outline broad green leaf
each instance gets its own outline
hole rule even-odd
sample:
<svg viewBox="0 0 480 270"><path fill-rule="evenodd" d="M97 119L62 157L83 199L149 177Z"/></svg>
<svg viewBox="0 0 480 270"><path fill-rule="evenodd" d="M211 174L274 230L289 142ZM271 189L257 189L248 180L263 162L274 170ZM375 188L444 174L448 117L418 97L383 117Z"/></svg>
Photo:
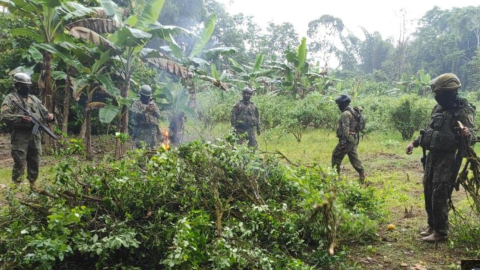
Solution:
<svg viewBox="0 0 480 270"><path fill-rule="evenodd" d="M112 17L116 15L118 10L118 8L117 4L110 0L100 0L100 4L103 8L105 12L108 17Z"/></svg>
<svg viewBox="0 0 480 270"><path fill-rule="evenodd" d="M181 48L172 37L171 39L170 46L169 46L172 51L172 52L175 57L180 59L183 58L183 52Z"/></svg>
<svg viewBox="0 0 480 270"><path fill-rule="evenodd" d="M301 69L304 65L307 57L307 51L306 38L302 38L301 43L298 48L297 51L297 61L298 59L297 69Z"/></svg>
<svg viewBox="0 0 480 270"><path fill-rule="evenodd" d="M42 54L36 47L32 46L29 48L29 52L32 57L37 64L43 60L43 56Z"/></svg>
<svg viewBox="0 0 480 270"><path fill-rule="evenodd" d="M106 62L111 59L110 52L110 50L107 51L102 53L99 59L92 65L92 73L97 73L100 67Z"/></svg>
<svg viewBox="0 0 480 270"><path fill-rule="evenodd" d="M65 72L61 71L53 71L52 74L52 78L53 76L54 80L60 80L64 79L63 80L67 78L67 74Z"/></svg>
<svg viewBox="0 0 480 270"><path fill-rule="evenodd" d="M140 56L141 54L142 58L160 58L169 59L166 55L162 53L157 50L148 48L142 48L141 52L140 50Z"/></svg>
<svg viewBox="0 0 480 270"><path fill-rule="evenodd" d="M220 75L217 70L216 67L215 63L214 65L213 63L211 66L211 71L212 77L216 79L217 80L221 79L220 78Z"/></svg>
<svg viewBox="0 0 480 270"><path fill-rule="evenodd" d="M66 63L71 66L72 66L78 70L82 70L82 66L80 62L69 54L69 52L65 53L55 48L53 45L49 44L34 44L34 46L49 52L59 57Z"/></svg>
<svg viewBox="0 0 480 270"><path fill-rule="evenodd" d="M38 42L42 42L44 41L44 37L38 33L33 30L24 28L16 28L18 29L13 29L11 32L12 36L28 36L33 38Z"/></svg>
<svg viewBox="0 0 480 270"><path fill-rule="evenodd" d="M232 58L228 58L228 59L233 66L237 69L239 70L239 72L247 73L242 65L241 65L233 59Z"/></svg>
<svg viewBox="0 0 480 270"><path fill-rule="evenodd" d="M132 15L123 22L131 27L134 27L137 23L138 19L137 15Z"/></svg>
<svg viewBox="0 0 480 270"><path fill-rule="evenodd" d="M147 0L147 3L141 15L138 20L138 24L139 24L144 27L146 27L151 24L154 24L157 20L159 16L165 2L165 0Z"/></svg>
<svg viewBox="0 0 480 270"><path fill-rule="evenodd" d="M64 10L66 14L64 16L61 20L68 21L69 21L76 18L84 17L94 12L94 10L83 5L79 3L71 1L67 2L62 5L62 10Z"/></svg>
<svg viewBox="0 0 480 270"><path fill-rule="evenodd" d="M170 39L171 36L185 35L190 36L194 36L192 32L184 28L176 26L168 25L163 25L157 22L149 26L149 33L152 33L153 35L162 39Z"/></svg>
<svg viewBox="0 0 480 270"><path fill-rule="evenodd" d="M215 28L217 17L215 14L210 17L209 17L199 38L196 42L189 56L189 58L191 58L200 54L210 39L212 34L213 34Z"/></svg>
<svg viewBox="0 0 480 270"><path fill-rule="evenodd" d="M145 44L147 41L147 39L151 38L152 35L148 33L138 29L126 27L124 27L117 31L116 36L117 40L115 41L115 45L121 47L134 47Z"/></svg>
<svg viewBox="0 0 480 270"><path fill-rule="evenodd" d="M204 66L208 66L209 64L209 62L203 59L196 57L191 58L190 60L194 65L202 67Z"/></svg>
<svg viewBox="0 0 480 270"><path fill-rule="evenodd" d="M217 47L219 48L215 48L203 51L206 59L210 59L218 57L220 55L225 55L234 54L237 52L237 48L233 47Z"/></svg>
<svg viewBox="0 0 480 270"><path fill-rule="evenodd" d="M98 81L103 85L109 94L114 95L118 93L119 92L117 88L115 86L112 80L109 76L102 74L101 74L97 76Z"/></svg>
<svg viewBox="0 0 480 270"><path fill-rule="evenodd" d="M36 2L42 5L52 8L61 6L61 4L62 4L60 0L37 0Z"/></svg>
<svg viewBox="0 0 480 270"><path fill-rule="evenodd" d="M264 57L264 55L262 54L258 54L256 58L255 64L253 70L253 72L258 72L260 69L263 63Z"/></svg>

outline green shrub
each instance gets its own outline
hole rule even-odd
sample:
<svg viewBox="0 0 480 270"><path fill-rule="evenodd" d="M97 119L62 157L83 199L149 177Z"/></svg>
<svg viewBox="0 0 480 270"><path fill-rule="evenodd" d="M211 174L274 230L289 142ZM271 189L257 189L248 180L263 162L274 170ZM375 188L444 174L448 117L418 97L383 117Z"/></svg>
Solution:
<svg viewBox="0 0 480 270"><path fill-rule="evenodd" d="M411 140L415 132L427 125L430 114L433 108L434 103L430 100L424 98L420 98L416 95L403 95L398 101L390 111L390 120L394 128L401 133L403 140Z"/></svg>

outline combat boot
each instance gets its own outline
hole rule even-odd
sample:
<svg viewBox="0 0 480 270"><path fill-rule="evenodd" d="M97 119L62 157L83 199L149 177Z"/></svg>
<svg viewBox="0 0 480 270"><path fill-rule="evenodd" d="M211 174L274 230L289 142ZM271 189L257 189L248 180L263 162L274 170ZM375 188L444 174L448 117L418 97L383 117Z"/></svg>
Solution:
<svg viewBox="0 0 480 270"><path fill-rule="evenodd" d="M433 232L433 233L428 236L422 238L423 241L425 242L432 243L445 241L447 238L447 236L446 235L442 235L436 231Z"/></svg>
<svg viewBox="0 0 480 270"><path fill-rule="evenodd" d="M36 180L32 180L34 181L30 181L29 180L30 184L31 191L38 191L38 187L37 182Z"/></svg>
<svg viewBox="0 0 480 270"><path fill-rule="evenodd" d="M434 233L434 229L432 227L428 226L428 227L420 232L420 235L424 237L428 236Z"/></svg>
<svg viewBox="0 0 480 270"><path fill-rule="evenodd" d="M359 172L359 181L362 185L365 181L365 177L366 179L364 171L361 172Z"/></svg>

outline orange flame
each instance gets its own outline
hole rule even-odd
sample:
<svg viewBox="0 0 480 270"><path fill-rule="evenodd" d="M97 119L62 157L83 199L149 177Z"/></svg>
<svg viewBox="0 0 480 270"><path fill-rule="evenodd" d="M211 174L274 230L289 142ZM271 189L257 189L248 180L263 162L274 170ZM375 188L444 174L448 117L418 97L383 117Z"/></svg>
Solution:
<svg viewBox="0 0 480 270"><path fill-rule="evenodd" d="M167 151L169 150L170 146L170 142L168 134L168 130L164 130L166 131L163 131L163 139L162 148Z"/></svg>

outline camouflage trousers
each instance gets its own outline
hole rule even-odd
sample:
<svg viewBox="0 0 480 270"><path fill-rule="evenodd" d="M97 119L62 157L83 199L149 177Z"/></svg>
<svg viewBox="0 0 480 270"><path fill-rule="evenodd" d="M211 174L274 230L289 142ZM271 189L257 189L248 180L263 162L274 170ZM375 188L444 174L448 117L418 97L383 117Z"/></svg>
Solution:
<svg viewBox="0 0 480 270"><path fill-rule="evenodd" d="M236 134L239 139L238 142L239 144L243 144L245 141L246 138L248 141L248 146L253 148L257 148L257 144L254 126L249 128L236 128L235 131Z"/></svg>
<svg viewBox="0 0 480 270"><path fill-rule="evenodd" d="M27 166L27 179L32 182L37 180L39 173L39 169L41 153L42 152L41 145L41 137L38 133L37 135L32 134L30 129L30 131L13 131L11 138L11 154L14 161L12 172L12 181L18 183L22 181L23 179L25 168L25 162Z"/></svg>
<svg viewBox="0 0 480 270"><path fill-rule="evenodd" d="M343 160L346 155L348 155L350 162L356 171L360 173L365 171L360 160L359 161L357 147L358 149L358 139L354 139L354 141L347 140L346 144L343 148L339 142L333 151L332 158L332 168L335 168L340 175L340 167Z"/></svg>
<svg viewBox="0 0 480 270"><path fill-rule="evenodd" d="M455 153L429 153L427 157L423 181L424 189L425 208L427 213L428 219L427 221L429 226L442 235L447 235L448 231L448 214L449 210L448 201L453 191L453 184L454 178L453 174L455 159Z"/></svg>
<svg viewBox="0 0 480 270"><path fill-rule="evenodd" d="M156 148L158 141L158 135L157 126L153 125L147 125L149 126L145 126L135 127L134 135L134 139L135 147L139 149L144 148L152 150Z"/></svg>

